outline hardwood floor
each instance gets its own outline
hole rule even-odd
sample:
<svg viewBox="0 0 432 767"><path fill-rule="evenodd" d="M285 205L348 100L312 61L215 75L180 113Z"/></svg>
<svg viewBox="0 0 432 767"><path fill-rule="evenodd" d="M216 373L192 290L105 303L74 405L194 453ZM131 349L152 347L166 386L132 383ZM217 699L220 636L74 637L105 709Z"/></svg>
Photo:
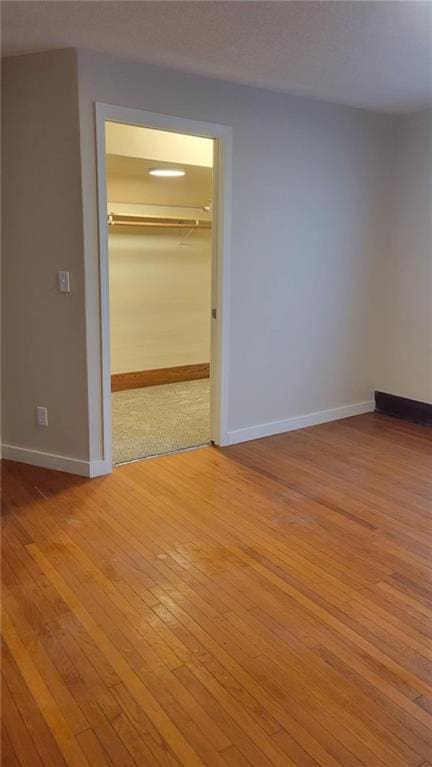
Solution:
<svg viewBox="0 0 432 767"><path fill-rule="evenodd" d="M432 572L431 547L432 450L431 429L371 414L220 450L207 448L120 467L110 477L88 480L12 463L3 463L3 765L29 767L134 767L182 765L186 767L338 767L427 767L432 761Z"/></svg>

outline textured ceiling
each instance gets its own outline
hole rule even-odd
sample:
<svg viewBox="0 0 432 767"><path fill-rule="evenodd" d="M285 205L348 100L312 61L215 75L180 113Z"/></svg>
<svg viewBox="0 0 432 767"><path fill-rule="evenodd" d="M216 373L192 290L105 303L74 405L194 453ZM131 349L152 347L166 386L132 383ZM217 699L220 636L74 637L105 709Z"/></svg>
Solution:
<svg viewBox="0 0 432 767"><path fill-rule="evenodd" d="M3 56L69 46L95 49L204 75L377 110L401 112L425 107L432 103L432 2L370 2L366 0L313 2L139 2L128 1L90 2L39 1L25 2L15 1L2 3Z"/></svg>

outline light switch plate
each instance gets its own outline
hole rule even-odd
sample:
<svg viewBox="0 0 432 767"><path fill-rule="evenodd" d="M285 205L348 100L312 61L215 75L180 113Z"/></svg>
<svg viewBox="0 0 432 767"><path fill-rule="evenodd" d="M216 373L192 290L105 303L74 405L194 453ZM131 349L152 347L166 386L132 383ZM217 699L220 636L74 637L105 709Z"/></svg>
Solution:
<svg viewBox="0 0 432 767"><path fill-rule="evenodd" d="M59 271L57 274L58 289L60 293L70 293L70 275L69 271Z"/></svg>

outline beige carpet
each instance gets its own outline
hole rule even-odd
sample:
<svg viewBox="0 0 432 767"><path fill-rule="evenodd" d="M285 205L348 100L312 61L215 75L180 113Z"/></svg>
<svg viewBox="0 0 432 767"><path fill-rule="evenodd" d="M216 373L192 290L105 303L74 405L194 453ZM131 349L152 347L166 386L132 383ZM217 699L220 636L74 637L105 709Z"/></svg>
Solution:
<svg viewBox="0 0 432 767"><path fill-rule="evenodd" d="M117 464L141 458L210 443L210 393L209 380L205 379L117 392L112 393L113 463Z"/></svg>

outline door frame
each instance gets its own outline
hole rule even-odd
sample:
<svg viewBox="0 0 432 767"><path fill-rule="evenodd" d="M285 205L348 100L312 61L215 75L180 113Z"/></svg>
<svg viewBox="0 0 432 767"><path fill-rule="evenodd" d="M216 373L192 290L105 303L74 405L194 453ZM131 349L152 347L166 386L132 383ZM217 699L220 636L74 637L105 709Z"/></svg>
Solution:
<svg viewBox="0 0 432 767"><path fill-rule="evenodd" d="M113 465L112 460L110 332L108 232L107 221L107 187L106 170L105 123L109 121L214 139L213 186L212 266L210 383L211 441L220 446L228 444L229 331L230 290L232 155L232 128L228 126L142 110L95 102L97 173L100 300L102 417L103 430L102 437L103 450L102 473L111 473Z"/></svg>

